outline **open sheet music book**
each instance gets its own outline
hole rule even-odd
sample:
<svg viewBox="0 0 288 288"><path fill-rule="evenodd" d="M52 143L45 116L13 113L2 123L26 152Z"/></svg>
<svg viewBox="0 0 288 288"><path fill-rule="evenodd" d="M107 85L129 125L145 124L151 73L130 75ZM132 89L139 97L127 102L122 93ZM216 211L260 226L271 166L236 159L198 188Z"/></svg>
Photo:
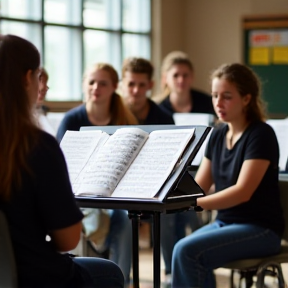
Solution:
<svg viewBox="0 0 288 288"><path fill-rule="evenodd" d="M64 154L67 164L71 182L74 193L79 196L104 196L138 198L152 198L156 195L180 162L185 150L193 139L195 129L156 130L150 133L135 127L129 128L120 128L111 136L105 132L99 130L77 131L67 131L61 141L60 146Z"/></svg>

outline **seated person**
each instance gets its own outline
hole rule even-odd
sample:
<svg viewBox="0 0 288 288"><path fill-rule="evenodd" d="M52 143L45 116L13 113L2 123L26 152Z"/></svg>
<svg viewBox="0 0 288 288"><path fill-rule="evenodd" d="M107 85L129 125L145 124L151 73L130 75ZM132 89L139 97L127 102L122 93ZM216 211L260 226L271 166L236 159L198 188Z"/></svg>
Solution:
<svg viewBox="0 0 288 288"><path fill-rule="evenodd" d="M47 72L44 67L40 67L39 72L39 88L38 95L36 103L36 118L40 128L54 136L56 136L56 132L54 128L53 128L46 115L47 115L48 110L49 110L47 106L43 105L47 92L49 88L47 84L49 77Z"/></svg>
<svg viewBox="0 0 288 288"><path fill-rule="evenodd" d="M186 54L180 51L175 51L170 53L164 58L161 71L162 77L163 94L162 99L158 99L160 107L165 108L168 112L172 114L176 112L181 113L181 112L190 113L204 113L215 114L212 103L211 96L198 90L191 88L194 78L194 69L192 64Z"/></svg>
<svg viewBox="0 0 288 288"><path fill-rule="evenodd" d="M279 253L281 245L281 239L284 229L284 221L282 213L278 183L278 173L279 151L277 139L274 130L265 121L265 115L260 94L260 85L257 77L251 69L241 64L225 64L215 70L212 76L212 98L215 111L222 124L214 128L208 143L207 149L195 179L206 194L214 183L215 185L215 193L197 199L197 205L207 210L218 210L216 220L181 240L174 246L172 268L172 287L216 287L213 270L233 261L249 258L267 257Z"/></svg>
<svg viewBox="0 0 288 288"><path fill-rule="evenodd" d="M74 258L65 252L75 248L80 238L82 214L75 202L64 157L55 138L38 128L35 123L33 115L38 93L40 54L33 44L19 37L11 35L0 35L0 42L0 135L1 139L0 144L0 208L6 216L9 228L16 261L18 287L56 287L60 288L71 287L124 287L124 278L119 267L109 260L93 258ZM47 241L47 234L51 240Z"/></svg>
<svg viewBox="0 0 288 288"><path fill-rule="evenodd" d="M147 125L168 124L174 124L172 116L159 107L154 101L147 97L148 92L152 90L153 84L152 78L153 76L154 68L151 63L147 60L142 58L131 57L124 60L122 67L122 93L124 101L127 106L134 115L138 120L139 124Z"/></svg>
<svg viewBox="0 0 288 288"><path fill-rule="evenodd" d="M98 63L84 73L83 82L83 87L85 99L85 104L68 111L65 115L58 129L57 136L59 143L67 130L73 130L78 131L83 126L87 126L124 125L131 125L139 123L130 111L125 106L122 101L121 96L115 92L118 84L118 75L116 71L111 65L104 63ZM130 273L132 253L132 228L131 222L128 217L127 211L123 210L109 210L111 215L110 220L110 229L104 245L105 248L109 249L110 255L110 259L120 266L124 275L127 286L130 280Z"/></svg>
<svg viewBox="0 0 288 288"><path fill-rule="evenodd" d="M148 60L141 58L129 58L124 60L122 68L122 90L124 101L137 118L140 123L153 125L162 124L174 124L172 116L165 112L162 108L158 106L151 100L147 98L147 94L151 89L153 85L152 79L153 73L153 66ZM177 241L185 236L186 226L189 225L193 231L199 228L200 224L195 211L190 211L172 214L161 214L161 245L165 266L165 273L169 279L170 278L173 247Z"/></svg>

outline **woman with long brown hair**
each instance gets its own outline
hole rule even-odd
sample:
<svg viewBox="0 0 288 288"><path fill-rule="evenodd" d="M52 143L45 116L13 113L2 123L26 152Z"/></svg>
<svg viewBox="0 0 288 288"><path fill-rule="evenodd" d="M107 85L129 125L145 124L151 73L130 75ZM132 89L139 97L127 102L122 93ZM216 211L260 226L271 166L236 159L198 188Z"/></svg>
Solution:
<svg viewBox="0 0 288 288"><path fill-rule="evenodd" d="M69 254L63 252L73 250L80 240L82 214L77 206L73 195L65 161L63 155L55 138L38 128L34 115L39 86L39 72L40 56L35 46L26 40L12 35L0 35L0 164L0 208L6 216L11 236L16 261L18 281L18 287L123 287L123 276L120 269L113 263L107 260L92 258L71 258Z"/></svg>

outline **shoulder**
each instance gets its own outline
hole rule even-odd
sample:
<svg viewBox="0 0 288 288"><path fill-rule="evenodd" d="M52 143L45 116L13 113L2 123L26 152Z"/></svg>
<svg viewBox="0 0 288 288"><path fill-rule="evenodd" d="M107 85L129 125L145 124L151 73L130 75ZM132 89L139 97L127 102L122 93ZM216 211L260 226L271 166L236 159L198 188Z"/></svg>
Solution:
<svg viewBox="0 0 288 288"><path fill-rule="evenodd" d="M248 128L247 134L249 138L256 138L254 137L268 139L273 140L277 140L276 135L273 129L270 125L265 122L259 121L252 123Z"/></svg>
<svg viewBox="0 0 288 288"><path fill-rule="evenodd" d="M81 105L76 107L66 112L64 118L69 118L78 117L86 113L85 103Z"/></svg>
<svg viewBox="0 0 288 288"><path fill-rule="evenodd" d="M168 113L174 113L175 111L173 109L171 104L169 94L163 101L159 103L159 107L160 107L166 111Z"/></svg>
<svg viewBox="0 0 288 288"><path fill-rule="evenodd" d="M32 156L35 156L50 159L53 155L57 158L60 156L62 159L63 154L56 139L51 135L44 131L40 130L39 133L39 138L37 143L34 149L33 148Z"/></svg>
<svg viewBox="0 0 288 288"><path fill-rule="evenodd" d="M191 112L207 113L216 115L215 114L215 113L212 102L212 98L211 95L208 94L199 90L194 89L190 89L192 90L190 91L193 104L193 109Z"/></svg>
<svg viewBox="0 0 288 288"><path fill-rule="evenodd" d="M67 130L72 130L76 131L80 129L81 126L86 126L90 124L87 115L85 104L82 105L74 108L66 112L58 128L57 134L56 137L59 142L60 142L64 135Z"/></svg>
<svg viewBox="0 0 288 288"><path fill-rule="evenodd" d="M159 119L158 123L154 123L157 124L174 124L173 116L172 115L169 111L162 107L158 105L153 101L150 98L149 100L150 106L150 110L149 114Z"/></svg>
<svg viewBox="0 0 288 288"><path fill-rule="evenodd" d="M199 98L198 97L201 99L207 99L211 100L211 95L210 95L207 93L197 89L191 89L191 95L192 93L193 97Z"/></svg>

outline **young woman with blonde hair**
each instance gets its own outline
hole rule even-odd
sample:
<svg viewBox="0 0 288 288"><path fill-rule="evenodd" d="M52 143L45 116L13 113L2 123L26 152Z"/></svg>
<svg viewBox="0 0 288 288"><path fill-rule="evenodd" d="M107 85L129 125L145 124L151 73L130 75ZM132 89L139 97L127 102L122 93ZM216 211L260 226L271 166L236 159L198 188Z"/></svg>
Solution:
<svg viewBox="0 0 288 288"><path fill-rule="evenodd" d="M85 72L83 78L84 104L67 112L59 127L57 134L57 139L59 143L67 130L78 130L83 126L129 125L138 124L136 119L129 109L123 104L121 96L115 92L119 81L117 72L112 66L106 63L98 63ZM109 249L109 258L120 266L124 275L126 285L129 285L130 273L132 254L132 232L131 223L125 210L109 210L110 218L110 228L103 249Z"/></svg>

